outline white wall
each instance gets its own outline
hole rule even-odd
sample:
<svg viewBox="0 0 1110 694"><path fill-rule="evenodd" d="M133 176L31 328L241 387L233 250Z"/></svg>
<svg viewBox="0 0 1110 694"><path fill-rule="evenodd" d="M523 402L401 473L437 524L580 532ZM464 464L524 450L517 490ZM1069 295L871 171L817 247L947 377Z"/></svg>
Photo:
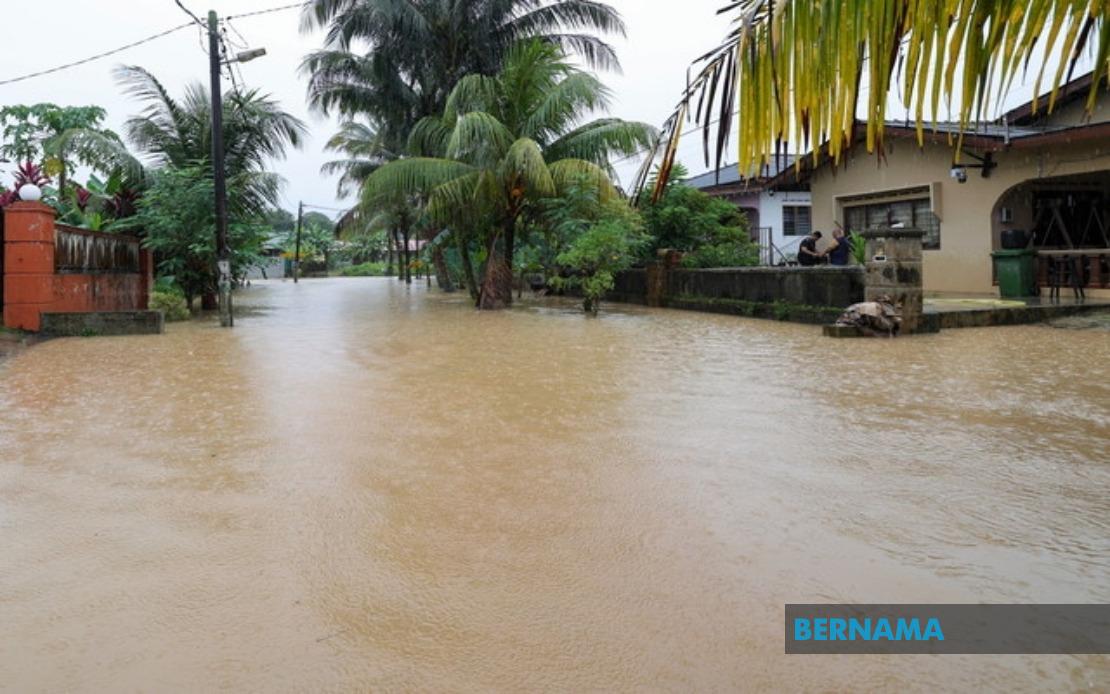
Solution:
<svg viewBox="0 0 1110 694"><path fill-rule="evenodd" d="M786 192L780 191L773 193L764 190L760 197L760 226L771 228L772 240L775 246L787 255L796 254L798 245L805 236L784 236L783 205L811 205L811 194L807 192ZM776 262L780 259L776 252Z"/></svg>

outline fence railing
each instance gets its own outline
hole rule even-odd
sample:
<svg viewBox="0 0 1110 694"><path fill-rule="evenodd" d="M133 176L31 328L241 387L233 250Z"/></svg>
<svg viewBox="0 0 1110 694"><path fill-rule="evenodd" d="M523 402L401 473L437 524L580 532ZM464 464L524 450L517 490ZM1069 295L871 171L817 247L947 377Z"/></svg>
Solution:
<svg viewBox="0 0 1110 694"><path fill-rule="evenodd" d="M1110 249L1043 250L1038 252L1036 273L1039 284L1043 287L1051 286L1054 282L1063 287L1073 286L1074 273L1074 284L1086 288L1107 288L1110 284ZM1055 262L1055 272L1052 266Z"/></svg>
<svg viewBox="0 0 1110 694"><path fill-rule="evenodd" d="M789 263L797 254L797 246L804 237L800 237L783 241L781 246L774 242L773 228L769 227L760 227L758 230L759 236L760 264L764 266L776 266Z"/></svg>
<svg viewBox="0 0 1110 694"><path fill-rule="evenodd" d="M131 236L96 232L57 224L55 231L55 271L60 274L117 274L140 273L140 240Z"/></svg>

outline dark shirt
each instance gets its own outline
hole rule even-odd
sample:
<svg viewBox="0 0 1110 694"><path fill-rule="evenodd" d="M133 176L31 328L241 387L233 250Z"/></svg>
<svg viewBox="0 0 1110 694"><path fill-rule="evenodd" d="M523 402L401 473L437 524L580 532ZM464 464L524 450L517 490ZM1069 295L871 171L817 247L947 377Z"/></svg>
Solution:
<svg viewBox="0 0 1110 694"><path fill-rule="evenodd" d="M816 240L811 237L806 237L800 244L797 256L798 263L803 266L813 266L818 264L818 258L803 251L807 249L812 252L816 253Z"/></svg>
<svg viewBox="0 0 1110 694"><path fill-rule="evenodd" d="M838 245L828 255L830 264L838 266L844 266L848 264L851 252L851 245L848 237L843 237L837 240Z"/></svg>

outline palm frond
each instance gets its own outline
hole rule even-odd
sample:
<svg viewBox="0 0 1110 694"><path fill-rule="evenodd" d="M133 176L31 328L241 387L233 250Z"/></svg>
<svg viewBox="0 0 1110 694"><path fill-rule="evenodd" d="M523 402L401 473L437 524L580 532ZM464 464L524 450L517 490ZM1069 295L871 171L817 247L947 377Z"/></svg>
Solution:
<svg viewBox="0 0 1110 694"><path fill-rule="evenodd" d="M601 167L591 162L578 159L562 159L549 165L549 171L558 191L561 195L571 186L587 182L596 187L600 201L605 202L615 198L619 195L606 171Z"/></svg>
<svg viewBox="0 0 1110 694"><path fill-rule="evenodd" d="M512 144L500 165L500 175L514 195L529 194L536 197L550 197L557 194L556 187L542 150L538 143L528 138L521 138Z"/></svg>
<svg viewBox="0 0 1110 694"><path fill-rule="evenodd" d="M400 196L427 193L443 184L475 171L475 168L465 163L447 159L425 158L413 157L392 162L380 168L367 178L363 185L363 202L372 206L378 199Z"/></svg>
<svg viewBox="0 0 1110 694"><path fill-rule="evenodd" d="M882 144L888 97L900 74L903 83L902 98L917 121L919 142L923 142L925 123L939 117L943 100L952 105L962 127L991 115L992 108L1002 103L1014 80L1036 57L1033 108L1054 108L1059 87L1095 35L1097 39L1088 109L1093 109L1103 81L1110 87L1110 5L1103 0L949 0L945 2L862 0L814 3L807 0L735 0L724 9L738 15L728 41L705 57L706 64L685 95L679 110L689 110L693 99L698 101L696 118L708 135L716 104L725 124L717 142L718 158L734 116L739 118L739 159L742 172L750 175L790 140L818 153L824 143L836 162L852 141L858 106L864 100L867 148L873 151ZM672 118L667 134L674 141L683 120ZM1050 89L1047 105L1038 99L1046 79Z"/></svg>
<svg viewBox="0 0 1110 694"><path fill-rule="evenodd" d="M447 143L446 154L447 158L467 162L476 166L491 166L502 158L513 142L513 133L495 117L485 112L471 112L463 115L456 122Z"/></svg>
<svg viewBox="0 0 1110 694"><path fill-rule="evenodd" d="M659 131L646 123L630 122L614 118L606 118L590 122L568 133L550 145L548 149L549 157L554 159L575 158L590 161L600 166L605 166L615 156L630 156L649 150L659 137Z"/></svg>
<svg viewBox="0 0 1110 694"><path fill-rule="evenodd" d="M522 135L541 141L550 141L551 135L564 132L575 124L582 115L591 111L608 109L610 102L610 92L594 75L584 72L576 72L565 77L544 93L540 102L531 108L521 130Z"/></svg>

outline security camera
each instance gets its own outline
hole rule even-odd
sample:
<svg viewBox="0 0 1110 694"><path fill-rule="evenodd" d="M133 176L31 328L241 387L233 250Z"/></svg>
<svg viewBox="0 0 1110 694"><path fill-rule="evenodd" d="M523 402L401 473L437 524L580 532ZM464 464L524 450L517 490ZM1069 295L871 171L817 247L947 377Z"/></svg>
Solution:
<svg viewBox="0 0 1110 694"><path fill-rule="evenodd" d="M950 176L961 184L966 183L968 179L966 168L961 166L951 167Z"/></svg>

